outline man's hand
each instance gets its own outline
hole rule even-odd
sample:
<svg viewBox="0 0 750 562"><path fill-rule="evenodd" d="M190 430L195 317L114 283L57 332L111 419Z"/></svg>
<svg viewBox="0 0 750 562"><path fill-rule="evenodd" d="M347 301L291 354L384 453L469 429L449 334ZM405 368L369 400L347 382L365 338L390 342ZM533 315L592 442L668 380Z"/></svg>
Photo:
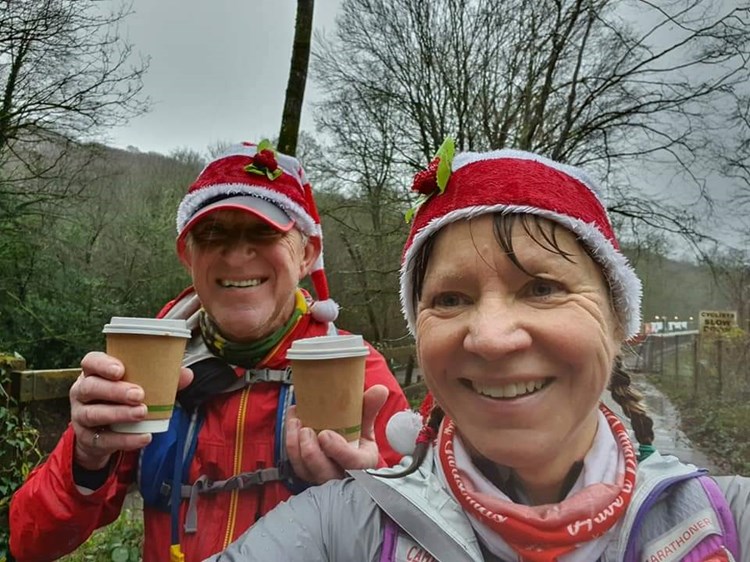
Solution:
<svg viewBox="0 0 750 562"><path fill-rule="evenodd" d="M374 422L379 411L388 397L388 389L382 385L375 385L364 392L362 427L358 449L350 444L339 434L330 430L323 430L317 436L313 429L301 426L295 407L290 408L286 424L286 449L296 476L311 483L320 484L332 479L344 478L344 470L353 469L376 468L379 458L379 453L374 433Z"/></svg>
<svg viewBox="0 0 750 562"><path fill-rule="evenodd" d="M71 422L76 436L75 453L75 463L88 470L97 470L106 466L114 452L140 449L151 441L151 434L128 434L111 432L107 428L110 424L137 421L145 419L147 409L143 403L144 393L142 387L121 380L124 374L124 367L120 361L102 352L89 352L81 362L82 372L71 388L69 394L71 406ZM192 379L192 371L183 367L180 376L179 388L186 386Z"/></svg>

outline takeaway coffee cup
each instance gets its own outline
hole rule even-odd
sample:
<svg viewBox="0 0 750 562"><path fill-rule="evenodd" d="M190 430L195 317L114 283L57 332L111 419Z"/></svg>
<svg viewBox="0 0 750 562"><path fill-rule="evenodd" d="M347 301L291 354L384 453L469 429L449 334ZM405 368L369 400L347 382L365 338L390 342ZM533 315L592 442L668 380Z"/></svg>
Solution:
<svg viewBox="0 0 750 562"><path fill-rule="evenodd" d="M110 323L105 325L103 331L107 339L106 349L108 354L119 359L124 365L125 371L123 380L137 384L143 388L145 395L144 402L148 409L145 420L136 422L111 424L111 429L116 432L127 433L155 433L167 431L177 390L181 365L186 344L191 335L184 320L125 317L112 317Z"/></svg>
<svg viewBox="0 0 750 562"><path fill-rule="evenodd" d="M295 391L297 415L304 426L313 428L317 432L326 429L334 430L355 446L359 443L361 428L365 364L369 350L360 335L336 335L315 337L294 341L286 356L291 363L293 383Z"/></svg>

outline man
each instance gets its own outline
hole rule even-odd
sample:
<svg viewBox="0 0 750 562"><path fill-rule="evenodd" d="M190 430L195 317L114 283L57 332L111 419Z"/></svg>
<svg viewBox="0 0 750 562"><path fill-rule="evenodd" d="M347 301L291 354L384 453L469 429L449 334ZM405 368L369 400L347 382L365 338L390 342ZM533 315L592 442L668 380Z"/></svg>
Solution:
<svg viewBox="0 0 750 562"><path fill-rule="evenodd" d="M124 368L116 359L99 352L88 353L82 362L82 374L70 390L71 424L47 461L33 472L11 501L11 552L19 562L52 560L75 549L97 528L116 520L129 486L137 479L144 499L144 561L182 560L199 561L223 549L265 513L306 485L344 476L342 470L394 464L400 459L385 439L385 425L391 415L409 405L381 355L371 348L366 367L362 437L356 449L336 433L302 428L293 410L286 351L294 340L333 333L338 307L329 297L322 256L322 234L312 190L297 159L276 152L265 142L236 146L204 168L178 207L177 253L192 277L192 286L164 308L159 316L186 319L193 333L184 357L178 403L167 434L128 434L109 431L109 424L143 419L146 412L141 388L121 380ZM297 286L309 273L317 300Z"/></svg>

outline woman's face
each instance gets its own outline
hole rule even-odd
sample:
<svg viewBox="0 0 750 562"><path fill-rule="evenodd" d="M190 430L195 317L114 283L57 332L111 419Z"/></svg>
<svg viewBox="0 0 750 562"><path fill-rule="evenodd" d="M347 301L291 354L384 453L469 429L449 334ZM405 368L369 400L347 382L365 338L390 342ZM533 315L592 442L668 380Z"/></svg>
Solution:
<svg viewBox="0 0 750 562"><path fill-rule="evenodd" d="M417 351L426 381L437 402L456 423L465 443L473 451L499 464L512 467L522 475L524 470L551 469L559 465L563 475L573 461L583 457L591 444L596 428L596 410L620 345L619 329L610 305L607 286L599 269L568 230L556 229L558 246L568 254L568 259L535 243L517 220L512 228L512 246L527 274L510 261L495 239L492 214L475 219L450 224L438 234L427 265L423 288L417 306ZM531 231L540 229L549 235L551 223L541 221L539 227L530 222ZM534 236L543 241L541 230Z"/></svg>
<svg viewBox="0 0 750 562"><path fill-rule="evenodd" d="M295 291L299 282L308 272L320 250L313 240L306 241L295 227L286 234L275 230L258 218L240 211L217 211L195 225L190 234L190 239L183 257L183 262L191 274L194 286L202 304L224 336L234 341L255 341L269 335L282 326L291 316L295 300Z"/></svg>

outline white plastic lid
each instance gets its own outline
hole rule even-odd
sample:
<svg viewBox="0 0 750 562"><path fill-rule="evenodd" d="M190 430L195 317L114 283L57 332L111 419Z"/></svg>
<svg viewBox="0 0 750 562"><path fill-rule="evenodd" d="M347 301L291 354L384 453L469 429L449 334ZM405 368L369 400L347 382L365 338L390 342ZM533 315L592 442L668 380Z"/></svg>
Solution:
<svg viewBox="0 0 750 562"><path fill-rule="evenodd" d="M108 334L127 334L150 335L191 338L191 333L187 326L186 320L178 319L164 319L129 317L112 317L109 324L106 324L103 329L103 333Z"/></svg>
<svg viewBox="0 0 750 562"><path fill-rule="evenodd" d="M287 353L287 358L291 360L307 360L345 358L365 356L369 354L369 348L365 346L364 341L361 335L337 335L335 336L322 336L302 339L294 341Z"/></svg>

